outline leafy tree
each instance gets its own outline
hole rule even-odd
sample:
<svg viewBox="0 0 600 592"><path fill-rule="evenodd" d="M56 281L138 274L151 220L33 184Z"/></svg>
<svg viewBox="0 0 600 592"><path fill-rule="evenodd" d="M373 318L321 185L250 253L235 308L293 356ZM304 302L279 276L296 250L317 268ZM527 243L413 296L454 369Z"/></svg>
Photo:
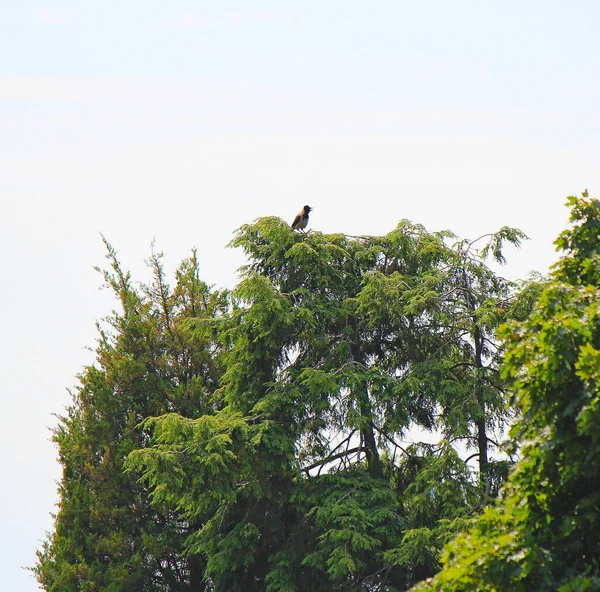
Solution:
<svg viewBox="0 0 600 592"><path fill-rule="evenodd" d="M558 590L562 592L600 589L600 436L598 426L600 419L600 204L585 192L583 198L569 197L572 226L560 234L555 244L564 254L554 266L549 280L530 317L522 323L510 323L503 331L508 344L503 373L510 379L514 403L520 409L520 418L510 433L515 447L520 446L521 460L510 477L497 504L485 510L467 533L459 535L446 549L443 570L432 580L414 588L424 591Z"/></svg>
<svg viewBox="0 0 600 592"><path fill-rule="evenodd" d="M524 235L508 227L489 237L479 252L474 242L458 241L449 233L429 233L422 227L405 221L384 237L355 237L293 232L278 218L264 218L239 230L232 244L243 249L250 260L232 297L232 310L216 324L224 371L214 398L217 406L203 416L169 413L143 421L143 433L152 432L152 444L129 454L128 469L142 474L157 507L175 510L187 524L194 525L185 542L186 555L204 560L204 581L216 591L268 591L401 590L437 571L439 548L498 487L502 473L489 457L493 434L508 421L503 383L497 372L499 353L494 331L501 321L528 308L525 300L515 301L515 286L495 275L484 263L486 255L502 261L502 242L518 244ZM445 438L439 445L404 446L400 440L414 428L442 432ZM455 448L462 439L476 450L483 487Z"/></svg>
<svg viewBox="0 0 600 592"><path fill-rule="evenodd" d="M204 567L198 558L187 559L181 554L183 543L192 526L173 509L150 504L148 490L123 470L124 461L129 453L148 444L148 434L136 428L144 418L175 411L192 418L212 413L215 407L212 395L221 374L220 355L209 324L227 310L227 294L213 291L199 279L196 252L183 261L176 274L177 285L171 290L166 282L160 254L153 253L148 263L154 277L149 285L136 288L129 275L123 271L111 246L106 242L111 269L103 273L105 280L120 301L121 311L112 313L99 329L96 363L86 368L79 377L79 385L73 393L73 402L53 433L63 470L59 491L60 497L54 530L38 554L35 575L45 590L61 592L86 590L119 591L198 590Z"/></svg>

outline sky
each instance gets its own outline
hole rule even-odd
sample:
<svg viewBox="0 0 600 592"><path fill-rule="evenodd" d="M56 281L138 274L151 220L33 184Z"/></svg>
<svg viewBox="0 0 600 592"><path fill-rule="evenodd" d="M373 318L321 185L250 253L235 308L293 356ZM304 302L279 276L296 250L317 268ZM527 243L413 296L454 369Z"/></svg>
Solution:
<svg viewBox="0 0 600 592"><path fill-rule="evenodd" d="M154 239L170 271L197 246L204 280L219 287L234 286L242 254L226 247L236 228L260 216L277 215L290 222L305 203L314 207L309 227L325 232L384 234L406 217L432 231L448 229L472 239L506 225L521 228L531 239L518 251L510 248L504 274L512 280L547 268L557 258L552 242L569 220L564 198L588 189L594 198L600 195L600 2L590 1L520 0L384 0L368 3L351 0L226 2L127 0L102 2L7 0L0 3L0 242L2 333L0 360L3 423L0 433L0 568L3 590L29 592L39 588L25 568L35 562L35 550L51 527L60 469L49 431L70 401L69 393L83 367L94 362L95 324L116 306L92 266L105 264L101 232L116 249L123 264L140 282L150 277L144 263Z"/></svg>

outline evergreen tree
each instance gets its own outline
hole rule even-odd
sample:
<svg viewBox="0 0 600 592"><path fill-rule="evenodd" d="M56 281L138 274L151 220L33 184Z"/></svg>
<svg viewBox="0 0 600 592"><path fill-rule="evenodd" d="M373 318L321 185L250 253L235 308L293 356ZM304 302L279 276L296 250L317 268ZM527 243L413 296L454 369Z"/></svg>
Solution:
<svg viewBox="0 0 600 592"><path fill-rule="evenodd" d="M589 198L586 191L581 198L569 197L572 227L561 233L556 242L563 255L553 268L549 281L531 315L525 322L509 324L504 331L508 344L503 373L510 379L514 402L521 412L511 434L515 447L519 446L522 458L508 480L500 500L476 520L470 531L457 537L446 549L443 570L432 580L414 589L425 591L557 590L564 592L600 589L600 433L600 288L600 202Z"/></svg>
<svg viewBox="0 0 600 592"><path fill-rule="evenodd" d="M498 489L503 474L489 457L494 435L510 418L497 368L499 354L494 331L502 320L527 308L524 300L515 301L515 287L492 272L483 261L490 254L501 262L503 241L518 244L524 235L508 227L489 237L481 249L448 233L429 233L422 227L405 221L383 238L295 233L278 218L264 218L241 228L232 244L243 249L250 260L233 295L231 314L217 323L224 372L214 398L218 407L206 414L169 413L143 421L143 433L152 432L152 445L131 452L128 469L141 472L157 507L173 509L191 526L185 545L186 556L205 560L204 581L216 591L269 591L402 590L437 571L440 546ZM442 432L446 439L437 445L403 445L401 439L413 429ZM477 451L481 484L455 447L462 440Z"/></svg>
<svg viewBox="0 0 600 592"><path fill-rule="evenodd" d="M153 277L149 285L137 289L118 263L114 250L106 243L111 269L103 274L106 282L120 301L121 312L114 311L99 328L96 363L83 371L71 405L53 433L63 470L59 491L60 496L54 530L38 554L38 564L33 570L44 590L60 592L91 590L109 592L198 590L204 567L197 558L187 559L182 553L183 542L193 526L174 509L150 503L148 489L123 471L124 460L130 452L146 446L149 434L136 428L144 418L176 411L192 418L212 413L216 407L212 396L221 373L219 348L212 336L211 322L227 310L227 294L212 291L199 278L196 253L183 261L176 274L177 284L172 291L166 282L160 254L153 253L149 261Z"/></svg>

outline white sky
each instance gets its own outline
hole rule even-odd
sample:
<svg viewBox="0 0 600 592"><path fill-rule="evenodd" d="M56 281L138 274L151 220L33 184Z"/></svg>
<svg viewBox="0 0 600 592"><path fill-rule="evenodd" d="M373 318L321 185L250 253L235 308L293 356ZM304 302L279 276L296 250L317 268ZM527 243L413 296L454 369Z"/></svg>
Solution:
<svg viewBox="0 0 600 592"><path fill-rule="evenodd" d="M22 592L37 590L36 582L20 567L34 563L34 549L50 525L59 470L47 428L70 400L66 391L84 364L92 362L96 320L106 315L114 305L91 266L105 263L99 232L107 236L138 280L148 277L143 262L154 236L171 269L197 245L206 282L232 286L242 256L224 248L237 227L261 215L279 215L290 221L304 203L314 206L310 227L327 232L376 235L390 231L404 217L436 230L448 228L470 239L505 225L521 227L532 239L520 252L509 251L508 277L523 277L530 269L544 271L555 258L552 241L566 223L565 196L589 189L593 197L600 191L600 3L593 1L515 0L418 0L266 2L140 1L5 1L0 3L0 241L2 333L0 360L2 403L0 507L0 569L3 591Z"/></svg>

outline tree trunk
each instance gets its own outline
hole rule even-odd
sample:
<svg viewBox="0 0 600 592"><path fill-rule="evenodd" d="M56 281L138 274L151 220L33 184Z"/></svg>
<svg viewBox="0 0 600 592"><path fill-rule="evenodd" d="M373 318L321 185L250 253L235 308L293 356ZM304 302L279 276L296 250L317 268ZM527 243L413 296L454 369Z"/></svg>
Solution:
<svg viewBox="0 0 600 592"><path fill-rule="evenodd" d="M367 463L369 473L372 477L379 478L383 477L383 472L379 455L377 448L373 423L373 414L370 399L368 383L363 392L357 396L359 407L360 415L367 420L366 425L360 428L361 442L364 447ZM354 361L362 364L361 348L356 340L351 346L351 353ZM355 339L359 340L356 335Z"/></svg>
<svg viewBox="0 0 600 592"><path fill-rule="evenodd" d="M480 480L484 486L486 495L489 494L490 486L488 471L488 442L486 424L486 410L479 373L483 366L482 354L483 342L483 337L480 330L476 328L474 332L476 372L478 372L477 381L477 398L480 415L476 421L479 462L479 466Z"/></svg>
<svg viewBox="0 0 600 592"><path fill-rule="evenodd" d="M367 461L368 470L370 475L375 478L379 478L383 477L381 462L378 452L372 422L367 428L361 429L361 437L364 444ZM361 409L361 415L363 412Z"/></svg>
<svg viewBox="0 0 600 592"><path fill-rule="evenodd" d="M190 583L189 588L190 592L203 592L205 588L204 575L204 562L200 557L192 556L188 560L188 567L190 571Z"/></svg>

